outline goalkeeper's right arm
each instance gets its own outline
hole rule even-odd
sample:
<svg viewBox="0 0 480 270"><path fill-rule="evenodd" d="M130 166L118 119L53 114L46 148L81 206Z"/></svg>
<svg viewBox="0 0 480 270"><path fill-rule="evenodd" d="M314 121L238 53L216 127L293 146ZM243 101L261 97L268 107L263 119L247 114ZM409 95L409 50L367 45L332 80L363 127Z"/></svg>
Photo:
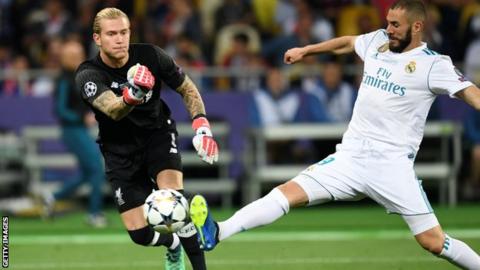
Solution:
<svg viewBox="0 0 480 270"><path fill-rule="evenodd" d="M139 64L137 64L129 69L127 73L127 80L128 82L122 85L122 96L120 97L116 96L112 91L106 91L96 98L93 102L93 106L104 113L111 118L116 121L120 120L133 110L134 106L144 103L147 92L152 90L155 83L155 79L147 67Z"/></svg>

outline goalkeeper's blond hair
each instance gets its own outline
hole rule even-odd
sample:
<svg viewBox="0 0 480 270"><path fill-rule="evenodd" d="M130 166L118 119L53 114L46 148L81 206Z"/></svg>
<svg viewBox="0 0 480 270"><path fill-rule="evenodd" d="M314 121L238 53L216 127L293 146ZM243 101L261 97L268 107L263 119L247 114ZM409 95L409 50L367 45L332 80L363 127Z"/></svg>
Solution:
<svg viewBox="0 0 480 270"><path fill-rule="evenodd" d="M100 34L101 30L100 24L100 20L105 19L115 19L121 17L122 17L126 18L129 23L130 23L128 16L122 11L120 9L109 7L110 8L105 8L99 11L96 15L93 24L93 33Z"/></svg>

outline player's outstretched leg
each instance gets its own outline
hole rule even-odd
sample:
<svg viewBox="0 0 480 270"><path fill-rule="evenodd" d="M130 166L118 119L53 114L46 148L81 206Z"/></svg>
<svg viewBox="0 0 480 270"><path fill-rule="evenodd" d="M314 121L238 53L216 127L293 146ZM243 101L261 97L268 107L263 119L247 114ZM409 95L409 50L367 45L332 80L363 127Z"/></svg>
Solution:
<svg viewBox="0 0 480 270"><path fill-rule="evenodd" d="M192 221L197 229L198 233L198 240L203 250L212 250L218 242L228 238L236 234L250 229L269 224L273 222L289 212L290 205L289 201L280 188L287 192L294 193L300 191L301 195L295 195L302 200L306 200L307 196L295 182L291 181L277 188L274 188L271 192L262 198L250 203L239 210L232 216L226 220L221 222L214 221L209 212L208 206L204 197L197 195L192 199L190 206L190 214Z"/></svg>
<svg viewBox="0 0 480 270"><path fill-rule="evenodd" d="M218 226L217 224L210 215L207 203L204 197L200 195L195 195L191 201L190 206L190 215L191 219L197 230L198 234L198 240L202 249L208 251L213 249L217 245L218 241Z"/></svg>
<svg viewBox="0 0 480 270"><path fill-rule="evenodd" d="M462 241L453 238L444 233L433 213L430 214L410 216L403 216L404 220L406 220L411 229L414 234L417 241L422 247L435 255L445 259L457 266L463 269L474 270L480 270L480 256L470 247ZM423 226L427 226L423 228L432 227L429 229L425 230L420 227Z"/></svg>
<svg viewBox="0 0 480 270"><path fill-rule="evenodd" d="M447 260L453 264L463 269L474 270L480 270L480 256L470 247L465 243L457 239L455 239L445 234L445 238L442 251L438 256L443 258Z"/></svg>

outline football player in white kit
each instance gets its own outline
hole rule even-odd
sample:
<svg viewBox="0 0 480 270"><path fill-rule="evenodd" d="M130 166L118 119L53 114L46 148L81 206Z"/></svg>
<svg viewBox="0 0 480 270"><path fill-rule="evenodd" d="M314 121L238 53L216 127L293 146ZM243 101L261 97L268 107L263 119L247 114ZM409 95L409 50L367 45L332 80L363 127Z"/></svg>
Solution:
<svg viewBox="0 0 480 270"><path fill-rule="evenodd" d="M453 65L450 58L430 50L422 40L426 13L424 4L418 0L398 0L391 6L387 15L388 28L357 36L344 36L316 44L288 50L284 56L285 63L292 64L302 60L304 56L326 52L341 54L355 52L364 62L364 71L351 121L335 153L308 168L289 181L275 188L264 197L247 205L224 222L215 222L209 214L205 199L198 194L191 202L191 217L199 232L200 245L207 250L212 250L217 243L239 232L271 223L287 213L291 207L345 200L358 200L368 196L386 208L388 212L401 214L420 246L464 269L480 269L480 256L463 242L446 235L443 231L414 172L413 165L423 134L426 118L431 105L437 95L446 94L463 100L480 110L480 90L463 76Z"/></svg>

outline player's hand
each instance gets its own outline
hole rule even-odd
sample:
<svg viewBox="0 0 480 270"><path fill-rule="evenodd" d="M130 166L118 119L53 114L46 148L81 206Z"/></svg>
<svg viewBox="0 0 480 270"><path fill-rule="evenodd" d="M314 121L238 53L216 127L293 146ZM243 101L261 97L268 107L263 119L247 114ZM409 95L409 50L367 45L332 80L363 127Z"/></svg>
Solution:
<svg viewBox="0 0 480 270"><path fill-rule="evenodd" d="M134 87L139 89L146 93L151 90L155 84L155 78L147 67L138 63L137 64L129 68L128 72L127 73L127 79L129 83L130 84Z"/></svg>
<svg viewBox="0 0 480 270"><path fill-rule="evenodd" d="M141 65L137 63L137 64L129 69L127 73L127 79L128 83L122 85L123 97L126 104L133 105L137 105L142 104L147 93L152 90L155 83L155 78L146 66Z"/></svg>
<svg viewBox="0 0 480 270"><path fill-rule="evenodd" d="M208 120L204 117L199 117L194 119L192 123L192 127L196 133L196 134L193 138L192 142L195 149L200 157L207 163L212 164L218 161L219 152L217 144L213 137Z"/></svg>
<svg viewBox="0 0 480 270"><path fill-rule="evenodd" d="M288 64L292 64L297 62L303 59L304 55L306 54L306 50L303 48L294 48L287 50L287 51L284 55L284 63Z"/></svg>
<svg viewBox="0 0 480 270"><path fill-rule="evenodd" d="M142 90L135 87L128 83L125 83L120 86L122 90L122 94L124 102L129 105L134 106L144 103L145 99L145 97L147 93Z"/></svg>

